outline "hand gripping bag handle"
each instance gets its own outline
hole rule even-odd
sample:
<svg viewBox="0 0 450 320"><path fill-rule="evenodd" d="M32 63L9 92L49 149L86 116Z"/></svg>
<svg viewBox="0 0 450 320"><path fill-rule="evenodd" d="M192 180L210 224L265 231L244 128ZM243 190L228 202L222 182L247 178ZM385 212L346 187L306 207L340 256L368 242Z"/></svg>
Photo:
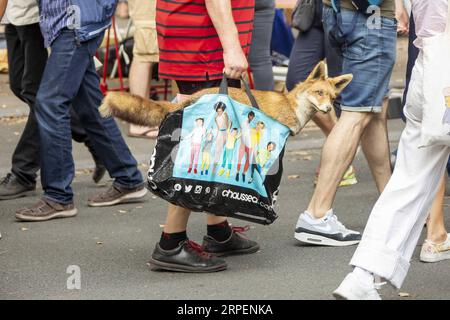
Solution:
<svg viewBox="0 0 450 320"><path fill-rule="evenodd" d="M252 107L257 108L255 109L260 109L257 102L255 98L251 92L251 90L247 82L241 77L241 80L244 85L245 90L248 97L251 103ZM219 94L223 94L228 95L228 84L226 75L224 74L220 85Z"/></svg>

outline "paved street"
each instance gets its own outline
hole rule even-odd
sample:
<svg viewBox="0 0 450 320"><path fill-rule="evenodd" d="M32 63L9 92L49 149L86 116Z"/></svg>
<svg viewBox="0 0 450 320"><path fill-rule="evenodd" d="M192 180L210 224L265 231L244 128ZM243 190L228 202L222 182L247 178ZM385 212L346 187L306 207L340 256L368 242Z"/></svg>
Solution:
<svg viewBox="0 0 450 320"><path fill-rule="evenodd" d="M0 231L3 237L0 241L0 299L247 299L331 299L331 293L350 269L348 263L355 248L335 248L302 246L293 238L294 228L299 212L305 209L313 190L314 173L318 164L323 138L318 129L310 128L288 143L284 164L285 168L278 205L279 219L271 226L252 225L247 235L260 243L262 250L254 255L228 258L229 269L221 273L201 275L151 272L146 265L154 245L158 241L165 216L166 202L149 195L144 203L124 205L107 208L87 208L86 199L106 186L94 186L90 178L90 169L93 163L85 147L74 143L77 174L73 184L79 213L77 217L40 223L20 223L14 219L14 210L34 203L39 197L0 202ZM382 289L384 299L450 299L448 270L450 261L436 264L423 264L418 261L419 245L413 257L411 271L401 292L408 293L410 297L399 297L398 292L389 287ZM355 165L358 171L358 185L340 189L336 201L335 210L342 222L354 229L363 230L371 208L377 197L377 192L362 154L358 153ZM10 157L24 125L25 118L7 118L7 116L25 115L28 108L10 96L3 82L0 86L0 135L2 139L0 146L0 173L2 177L10 168ZM127 138L127 142L138 160L143 173L153 145L153 140ZM190 222L189 237L199 243L206 230L203 213L194 213ZM67 267L77 265L81 271L81 290L67 290ZM391 143L395 146L403 125L400 120L389 120ZM234 225L247 224L236 220L231 220ZM0 75L0 83L6 78ZM125 135L126 126L121 124Z"/></svg>

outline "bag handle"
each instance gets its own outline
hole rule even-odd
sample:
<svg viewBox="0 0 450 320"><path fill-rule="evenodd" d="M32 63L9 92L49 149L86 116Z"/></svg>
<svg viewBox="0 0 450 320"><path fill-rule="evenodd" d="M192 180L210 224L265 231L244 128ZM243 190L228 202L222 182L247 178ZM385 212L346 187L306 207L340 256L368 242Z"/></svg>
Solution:
<svg viewBox="0 0 450 320"><path fill-rule="evenodd" d="M258 104L255 98L252 93L250 88L248 84L242 76L241 77L240 81L241 80L244 85L245 90L248 97L251 103L252 107L257 108L255 109L260 109ZM219 94L223 94L228 95L228 87L227 76L224 74L220 85Z"/></svg>

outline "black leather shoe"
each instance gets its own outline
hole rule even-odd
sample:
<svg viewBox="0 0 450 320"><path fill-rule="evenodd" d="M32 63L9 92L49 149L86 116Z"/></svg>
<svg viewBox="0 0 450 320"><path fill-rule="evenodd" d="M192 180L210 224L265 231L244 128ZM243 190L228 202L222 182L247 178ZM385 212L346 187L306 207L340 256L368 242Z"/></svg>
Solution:
<svg viewBox="0 0 450 320"><path fill-rule="evenodd" d="M100 182L104 176L106 172L106 167L100 164L96 164L96 166L93 172L92 177L93 180L96 184Z"/></svg>
<svg viewBox="0 0 450 320"><path fill-rule="evenodd" d="M0 181L0 200L8 200L28 196L34 195L35 193L36 186L34 185L30 187L23 185L17 178L14 174L8 172L7 176Z"/></svg>
<svg viewBox="0 0 450 320"><path fill-rule="evenodd" d="M221 271L226 269L227 265L225 261L217 258L203 251L202 247L194 242L189 240L181 241L178 247L172 250L164 250L157 244L148 265L150 266L152 271L162 270L195 273L205 273Z"/></svg>
<svg viewBox="0 0 450 320"><path fill-rule="evenodd" d="M257 252L260 248L258 243L247 238L242 235L243 232L248 231L249 227L248 226L243 228L241 227L232 227L232 233L230 238L222 242L217 241L213 238L209 236L205 236L203 240L203 247L205 252L219 256L235 255L244 254L249 254Z"/></svg>

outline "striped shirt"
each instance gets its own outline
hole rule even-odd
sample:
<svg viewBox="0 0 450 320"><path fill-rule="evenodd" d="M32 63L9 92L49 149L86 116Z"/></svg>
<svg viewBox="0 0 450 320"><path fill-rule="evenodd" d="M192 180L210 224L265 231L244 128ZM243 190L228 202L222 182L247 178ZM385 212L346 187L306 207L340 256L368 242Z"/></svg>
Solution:
<svg viewBox="0 0 450 320"><path fill-rule="evenodd" d="M70 20L70 14L68 10L70 5L70 0L39 0L40 19L40 23L41 31L44 37L45 45L46 47L50 47L52 43L59 35L62 29L66 28L69 24Z"/></svg>
<svg viewBox="0 0 450 320"><path fill-rule="evenodd" d="M161 78L190 81L203 81L221 79L224 66L223 57L223 51L219 37L208 14L204 0L157 0L157 9L156 22L160 54L159 69L159 74ZM234 20L238 29L240 42L245 54L249 52L253 26L254 6L254 0L231 0Z"/></svg>

